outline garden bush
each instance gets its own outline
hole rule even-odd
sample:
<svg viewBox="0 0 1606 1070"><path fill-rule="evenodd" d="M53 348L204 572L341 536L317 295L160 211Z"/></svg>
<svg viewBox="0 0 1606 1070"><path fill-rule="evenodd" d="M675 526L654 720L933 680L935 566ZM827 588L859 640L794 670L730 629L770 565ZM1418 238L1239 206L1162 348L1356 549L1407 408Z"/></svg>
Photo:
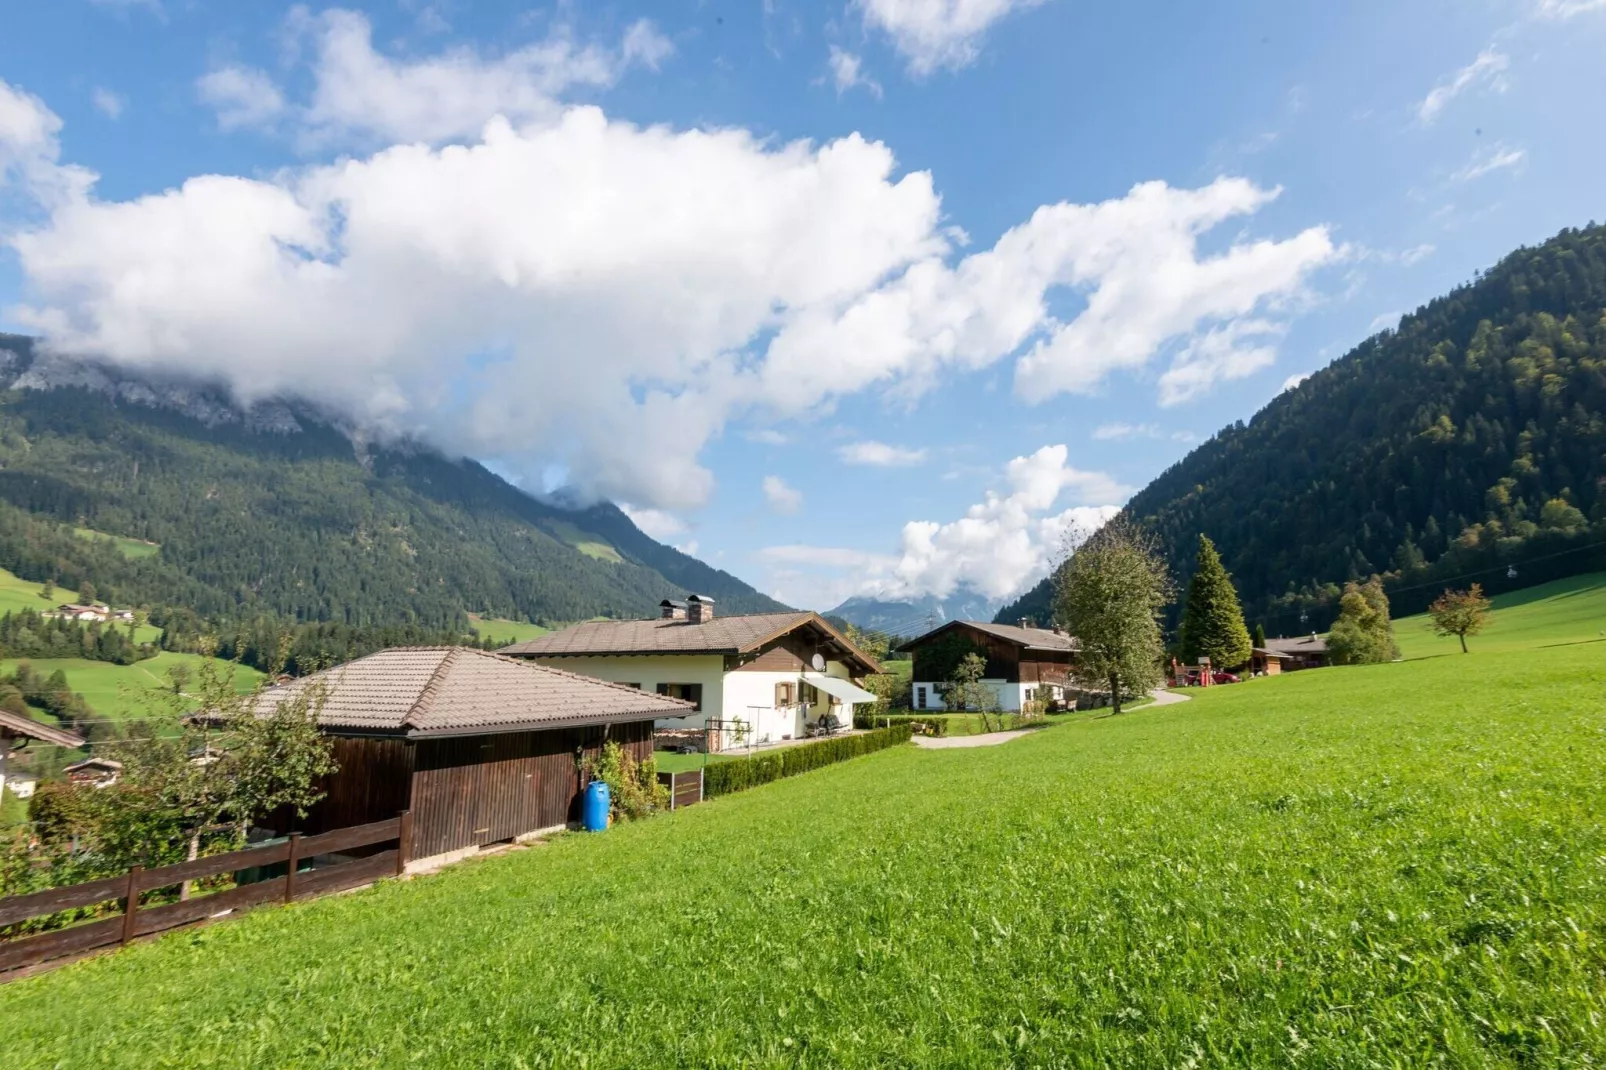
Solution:
<svg viewBox="0 0 1606 1070"><path fill-rule="evenodd" d="M879 728L860 735L844 736L786 748L744 759L714 763L704 769L704 797L708 798L742 790L881 750L911 740L912 730L909 724L895 724L889 728Z"/></svg>

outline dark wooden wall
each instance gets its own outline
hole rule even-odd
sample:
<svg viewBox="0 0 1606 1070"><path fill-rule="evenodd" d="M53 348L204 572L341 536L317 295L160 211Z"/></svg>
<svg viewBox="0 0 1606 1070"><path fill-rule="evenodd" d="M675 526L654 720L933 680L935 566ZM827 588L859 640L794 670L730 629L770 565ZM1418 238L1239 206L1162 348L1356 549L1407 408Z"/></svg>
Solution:
<svg viewBox="0 0 1606 1070"><path fill-rule="evenodd" d="M577 748L587 758L599 757L605 738L617 741L639 761L652 752L652 720L586 728L460 737L416 742L412 786L413 833L412 858L422 858L471 846L494 843L577 819L584 780L576 766Z"/></svg>
<svg viewBox="0 0 1606 1070"><path fill-rule="evenodd" d="M402 810L409 808L414 755L412 742L399 738L357 738L335 737L332 742L337 771L320 783L326 797L308 811L306 818L298 820L289 811L282 811L263 823L279 832L294 830L314 834L395 817Z"/></svg>

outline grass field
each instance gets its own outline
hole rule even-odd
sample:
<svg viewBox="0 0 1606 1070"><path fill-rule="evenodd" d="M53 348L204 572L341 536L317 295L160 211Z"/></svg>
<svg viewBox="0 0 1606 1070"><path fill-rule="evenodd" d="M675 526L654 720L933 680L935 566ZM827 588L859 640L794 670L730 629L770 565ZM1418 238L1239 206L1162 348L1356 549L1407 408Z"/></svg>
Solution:
<svg viewBox="0 0 1606 1070"><path fill-rule="evenodd" d="M1469 651L1489 652L1537 647L1555 643L1600 642L1599 655L1606 661L1606 573L1595 573L1561 580L1495 597L1493 622L1484 633L1468 638ZM1396 621L1396 635L1403 656L1409 659L1461 652L1456 637L1441 638L1433 634L1430 620L1425 614Z"/></svg>
<svg viewBox="0 0 1606 1070"><path fill-rule="evenodd" d="M503 645L507 645L539 637L548 633L551 629L531 623L492 618L483 618L470 613L469 618L472 625L482 637L490 638Z"/></svg>
<svg viewBox="0 0 1606 1070"><path fill-rule="evenodd" d="M104 539L109 539L123 556L130 559L137 559L155 556L160 552L160 545L149 541L113 535L84 528L76 528L75 533L78 537L93 541Z"/></svg>
<svg viewBox="0 0 1606 1070"><path fill-rule="evenodd" d="M199 655L163 651L152 658L126 666L83 659L27 659L36 670L46 675L60 669L65 672L71 689L83 695L98 716L122 720L161 715L167 708L154 702L152 692L170 688L167 669L180 662L190 665L192 677L203 660ZM241 691L249 689L262 675L249 666L237 666L236 682ZM15 668L16 659L0 660L0 672L8 672Z"/></svg>
<svg viewBox="0 0 1606 1070"><path fill-rule="evenodd" d="M902 747L594 836L566 835L532 850L454 867L434 876L250 916L0 987L6 1066L858 1067L863 1066L1599 1066L1606 1058L1606 659L1592 637L1589 621L1535 626L1527 646L1376 666L1303 672L1195 692L1190 703L1080 718L1000 747L937 752Z"/></svg>

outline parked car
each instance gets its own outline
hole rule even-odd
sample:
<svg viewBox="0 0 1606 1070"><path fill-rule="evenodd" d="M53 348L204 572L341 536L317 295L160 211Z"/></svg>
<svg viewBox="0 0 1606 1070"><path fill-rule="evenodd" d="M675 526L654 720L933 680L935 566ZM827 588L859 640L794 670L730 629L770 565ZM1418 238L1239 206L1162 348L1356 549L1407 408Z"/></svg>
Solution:
<svg viewBox="0 0 1606 1070"><path fill-rule="evenodd" d="M1241 682L1239 676L1229 672L1222 671L1214 671L1211 676L1214 684L1229 684Z"/></svg>

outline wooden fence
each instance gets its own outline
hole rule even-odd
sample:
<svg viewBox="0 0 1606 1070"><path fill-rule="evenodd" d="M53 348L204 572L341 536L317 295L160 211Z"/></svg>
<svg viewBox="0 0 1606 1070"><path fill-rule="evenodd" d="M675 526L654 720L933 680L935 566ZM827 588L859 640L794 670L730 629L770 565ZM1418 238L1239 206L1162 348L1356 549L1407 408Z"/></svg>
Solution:
<svg viewBox="0 0 1606 1070"><path fill-rule="evenodd" d="M0 982L20 976L26 968L79 956L102 947L127 944L138 938L201 923L260 904L307 899L368 884L382 877L400 875L405 869L411 833L411 812L403 811L397 818L306 836L293 832L285 841L147 870L137 864L127 874L0 899L0 928L37 918L120 899L122 912L109 917L0 942ZM218 892L160 905L141 906L141 896L190 881L257 868L284 865L284 874ZM361 857L303 869L315 859L391 842L396 846Z"/></svg>
<svg viewBox="0 0 1606 1070"><path fill-rule="evenodd" d="M676 773L662 772L657 774L658 782L668 787L670 794L670 809L673 810L703 801L703 774L701 770L694 770Z"/></svg>

